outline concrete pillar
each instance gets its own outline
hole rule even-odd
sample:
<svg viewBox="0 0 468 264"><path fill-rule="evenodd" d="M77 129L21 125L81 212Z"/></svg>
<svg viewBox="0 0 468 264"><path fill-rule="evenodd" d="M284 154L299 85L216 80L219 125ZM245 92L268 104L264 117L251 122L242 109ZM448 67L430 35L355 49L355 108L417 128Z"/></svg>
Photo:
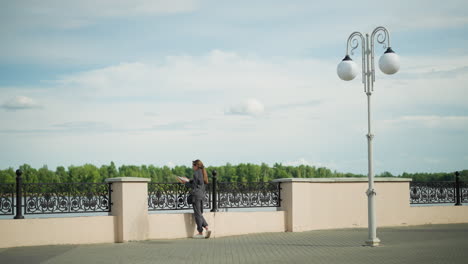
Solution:
<svg viewBox="0 0 468 264"><path fill-rule="evenodd" d="M277 179L279 180L274 180L274 182L280 182L281 184L281 195L280 193L281 201L281 205L278 210L285 211L286 213L285 218L285 229L288 233L293 231L293 216L292 211L294 210L293 197L293 182L282 181L285 179Z"/></svg>
<svg viewBox="0 0 468 264"><path fill-rule="evenodd" d="M148 182L151 180L147 178L129 177L121 177L117 178L109 178L105 181L112 184L112 191L111 196L112 202L111 215L116 216L115 230L116 238L116 242L124 242L138 240L144 240L148 239L149 230L148 211Z"/></svg>
<svg viewBox="0 0 468 264"><path fill-rule="evenodd" d="M287 178L283 179L277 179L272 182L281 182L281 205L280 210L285 211L286 213L285 229L289 232L294 232L307 230L307 225L309 225L310 219L309 220L311 197L312 195L307 188L309 181L306 179L299 179Z"/></svg>

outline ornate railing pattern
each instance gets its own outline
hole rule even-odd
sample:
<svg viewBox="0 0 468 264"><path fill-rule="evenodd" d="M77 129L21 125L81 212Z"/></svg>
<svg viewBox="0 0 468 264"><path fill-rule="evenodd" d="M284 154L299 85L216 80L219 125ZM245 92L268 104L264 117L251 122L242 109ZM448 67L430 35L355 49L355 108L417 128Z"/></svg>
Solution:
<svg viewBox="0 0 468 264"><path fill-rule="evenodd" d="M252 183L218 183L216 187L217 189L217 208L241 208L264 207L276 207L280 206L280 183L274 183L254 182ZM184 185L176 183L148 183L148 211L163 210L181 210L193 208L187 202L187 197L189 193L189 189ZM204 202L204 209L212 208L212 185L211 183L206 186L206 192Z"/></svg>
<svg viewBox="0 0 468 264"><path fill-rule="evenodd" d="M218 183L218 208L241 208L264 207L276 207L280 206L280 192L279 183L263 182L252 182L248 183Z"/></svg>
<svg viewBox="0 0 468 264"><path fill-rule="evenodd" d="M450 203L455 203L455 182L410 182L410 204L427 204Z"/></svg>
<svg viewBox="0 0 468 264"><path fill-rule="evenodd" d="M106 212L110 212L111 208L111 185L106 183L30 183L23 184L24 214L46 214L69 213Z"/></svg>
<svg viewBox="0 0 468 264"><path fill-rule="evenodd" d="M177 183L148 183L148 211L161 210L179 210L188 209L192 208L192 205L187 203L187 197L189 194L189 189L185 185ZM211 208L211 185L205 185L206 190L205 195L204 204L203 208Z"/></svg>
<svg viewBox="0 0 468 264"><path fill-rule="evenodd" d="M464 182L460 183L460 189L461 203L468 203L468 182Z"/></svg>
<svg viewBox="0 0 468 264"><path fill-rule="evenodd" d="M15 184L9 184L1 183L0 186L0 215L13 215L14 213L14 202Z"/></svg>

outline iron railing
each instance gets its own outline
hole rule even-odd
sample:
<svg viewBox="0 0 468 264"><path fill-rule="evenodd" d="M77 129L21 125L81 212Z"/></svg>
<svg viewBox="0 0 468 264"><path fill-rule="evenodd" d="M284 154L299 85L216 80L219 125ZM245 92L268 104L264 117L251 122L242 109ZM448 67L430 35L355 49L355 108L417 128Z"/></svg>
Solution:
<svg viewBox="0 0 468 264"><path fill-rule="evenodd" d="M189 209L193 206L187 203L187 198L189 194L189 190L185 185L177 183L148 183L148 211L163 210L180 210ZM204 208L211 208L211 201L210 184L205 185L205 191Z"/></svg>
<svg viewBox="0 0 468 264"><path fill-rule="evenodd" d="M461 203L468 203L468 182L460 182L460 197Z"/></svg>
<svg viewBox="0 0 468 264"><path fill-rule="evenodd" d="M204 204L204 208L217 210L217 208L241 208L264 207L280 207L280 183L261 182L245 183L216 183L214 181L206 186ZM148 183L148 211L163 210L183 210L192 208L192 205L187 203L187 197L190 191L185 185L176 183Z"/></svg>
<svg viewBox="0 0 468 264"><path fill-rule="evenodd" d="M456 203L455 190L455 182L410 182L410 204L430 204L451 203Z"/></svg>
<svg viewBox="0 0 468 264"><path fill-rule="evenodd" d="M75 213L86 213L107 212L111 211L111 183L22 183L22 174L21 170L17 170L16 184L0 184L0 215L11 215L15 214L15 219L24 219L23 215L34 214L52 214Z"/></svg>
<svg viewBox="0 0 468 264"><path fill-rule="evenodd" d="M111 208L111 193L110 184L106 183L28 183L23 185L23 192L24 214L49 214L72 213L106 212L110 212Z"/></svg>
<svg viewBox="0 0 468 264"><path fill-rule="evenodd" d="M455 203L456 206L460 206L463 203L468 203L468 182L461 182L459 176L459 172L455 172L455 181L435 182L410 182L410 204L440 204Z"/></svg>
<svg viewBox="0 0 468 264"><path fill-rule="evenodd" d="M0 215L13 215L14 213L14 200L15 188L15 184L4 183L0 183Z"/></svg>
<svg viewBox="0 0 468 264"><path fill-rule="evenodd" d="M228 183L219 183L218 188L218 208L241 208L264 207L280 207L280 187L279 183L265 182L234 183Z"/></svg>

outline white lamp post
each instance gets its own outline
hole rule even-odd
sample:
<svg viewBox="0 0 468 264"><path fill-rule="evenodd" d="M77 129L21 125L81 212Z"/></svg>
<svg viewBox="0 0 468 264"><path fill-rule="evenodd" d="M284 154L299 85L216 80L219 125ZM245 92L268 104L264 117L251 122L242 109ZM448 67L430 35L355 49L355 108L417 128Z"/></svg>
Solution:
<svg viewBox="0 0 468 264"><path fill-rule="evenodd" d="M376 235L375 207L374 198L376 194L374 187L374 180L372 160L372 140L374 136L371 132L371 113L370 100L373 90L373 85L375 81L374 54L374 40L383 45L386 50L379 60L379 67L381 71L387 74L395 74L399 69L399 58L390 47L390 43L389 34L386 28L382 27L377 27L372 33L370 37L368 33L364 36L359 32L355 32L350 35L347 42L346 55L344 59L338 64L337 71L338 76L343 80L348 81L352 80L357 76L358 70L358 66L349 56L349 47L351 47L351 55L359 45L359 38L361 41L362 53L362 81L364 85L364 91L367 95L368 109L368 132L366 136L368 141L368 189L366 192L368 199L368 229L369 235L368 239L365 243L370 246L378 246L380 242Z"/></svg>

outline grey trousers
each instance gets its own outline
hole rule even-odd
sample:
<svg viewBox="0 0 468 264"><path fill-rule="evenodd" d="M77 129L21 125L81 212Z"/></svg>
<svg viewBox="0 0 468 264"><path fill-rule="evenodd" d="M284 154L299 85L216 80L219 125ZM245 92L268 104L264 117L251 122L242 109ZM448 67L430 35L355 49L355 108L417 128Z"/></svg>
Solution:
<svg viewBox="0 0 468 264"><path fill-rule="evenodd" d="M209 226L208 225L203 216L203 199L201 198L194 197L193 209L194 211L194 217L197 227L197 229L199 233L203 232L203 228L207 226Z"/></svg>

